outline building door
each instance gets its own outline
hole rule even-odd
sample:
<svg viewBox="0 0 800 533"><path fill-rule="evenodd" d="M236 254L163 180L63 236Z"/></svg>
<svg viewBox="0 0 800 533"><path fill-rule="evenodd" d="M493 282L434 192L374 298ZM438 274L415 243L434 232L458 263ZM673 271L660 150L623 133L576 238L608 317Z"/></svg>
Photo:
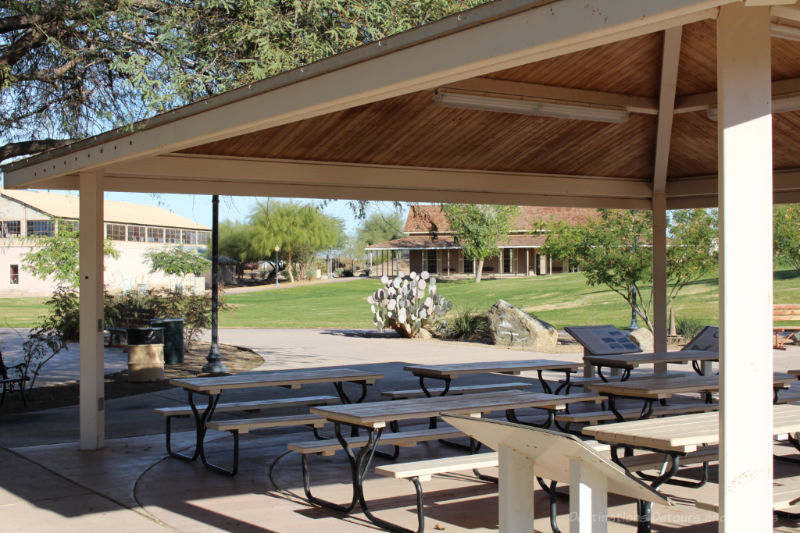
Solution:
<svg viewBox="0 0 800 533"><path fill-rule="evenodd" d="M506 247L503 251L503 268L502 273L511 273L512 253L512 249Z"/></svg>
<svg viewBox="0 0 800 533"><path fill-rule="evenodd" d="M430 273L438 273L439 269L438 270L437 257L437 250L427 250L427 271Z"/></svg>

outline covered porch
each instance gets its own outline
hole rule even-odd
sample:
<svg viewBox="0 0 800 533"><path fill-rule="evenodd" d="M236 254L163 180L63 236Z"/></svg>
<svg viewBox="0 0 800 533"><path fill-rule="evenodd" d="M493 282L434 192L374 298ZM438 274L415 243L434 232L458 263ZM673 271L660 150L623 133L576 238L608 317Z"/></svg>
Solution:
<svg viewBox="0 0 800 533"><path fill-rule="evenodd" d="M103 191L127 191L651 209L654 214L654 314L656 351L666 349L666 215L668 208L720 207L721 430L720 531L763 531L772 527L771 343L772 293L772 202L800 201L800 42L800 11L793 0L597 0L499 1L153 118L154 119L4 166L6 188L80 189L81 265L81 447L87 451L104 448L106 423L102 381Z"/></svg>

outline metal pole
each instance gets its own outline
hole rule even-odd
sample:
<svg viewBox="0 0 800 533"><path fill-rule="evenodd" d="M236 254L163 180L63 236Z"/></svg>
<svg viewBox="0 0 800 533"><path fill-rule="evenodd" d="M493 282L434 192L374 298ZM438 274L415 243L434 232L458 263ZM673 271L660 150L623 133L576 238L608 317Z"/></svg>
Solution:
<svg viewBox="0 0 800 533"><path fill-rule="evenodd" d="M279 285L278 275L279 273L279 252L280 248L277 244L274 249L275 251L275 263L274 267L275 275L275 283L277 289Z"/></svg>
<svg viewBox="0 0 800 533"><path fill-rule="evenodd" d="M218 195L212 195L212 271L211 280L212 284L211 293L212 308L211 315L211 344L209 353L207 357L207 362L202 369L203 372L216 374L227 373L227 369L222 362L222 355L219 349L218 342L218 257L219 253L218 246L219 229L218 224L219 199Z"/></svg>

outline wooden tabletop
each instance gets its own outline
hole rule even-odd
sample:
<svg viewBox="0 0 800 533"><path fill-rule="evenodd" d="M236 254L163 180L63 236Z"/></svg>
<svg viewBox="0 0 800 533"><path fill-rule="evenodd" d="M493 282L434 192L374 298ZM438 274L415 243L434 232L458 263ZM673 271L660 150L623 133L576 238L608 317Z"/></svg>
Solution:
<svg viewBox="0 0 800 533"><path fill-rule="evenodd" d="M550 370L577 371L582 365L581 363L544 359L529 360L493 361L454 364L432 365L412 365L404 367L404 370L410 371L417 376L440 378L456 378L462 374L491 373L518 374L523 371L534 370Z"/></svg>
<svg viewBox="0 0 800 533"><path fill-rule="evenodd" d="M358 382L363 381L370 385L385 376L381 374L346 368L314 368L310 369L298 369L274 371L247 372L228 376L171 379L170 384L192 391L210 394L217 394L223 390L272 386L279 386L297 388L304 384L339 382Z"/></svg>
<svg viewBox="0 0 800 533"><path fill-rule="evenodd" d="M718 352L695 350L684 351L641 353L610 355L588 355L584 356L584 361L596 366L603 366L617 368L634 368L641 364L674 363L686 363L690 361L719 361L719 356Z"/></svg>
<svg viewBox="0 0 800 533"><path fill-rule="evenodd" d="M356 425L376 428L385 427L389 422L438 416L442 412L457 414L478 415L494 411L530 407L537 407L545 409L561 409L570 403L587 400L586 396L573 398L568 395L557 395L517 390L468 394L466 395L415 398L403 400L385 401L314 407L310 408L311 413L323 416L330 420Z"/></svg>
<svg viewBox="0 0 800 533"><path fill-rule="evenodd" d="M800 378L800 369L796 370L788 370L788 372L789 374L797 377Z"/></svg>
<svg viewBox="0 0 800 533"><path fill-rule="evenodd" d="M711 376L688 376L677 378L658 377L638 380L630 380L622 382L611 382L585 383L583 388L603 394L625 397L649 399L661 399L668 398L674 394L698 392L716 392L719 388L719 375ZM796 380L794 376L775 372L773 382L774 387L785 387Z"/></svg>
<svg viewBox="0 0 800 533"><path fill-rule="evenodd" d="M659 450L687 453L692 452L704 444L717 444L719 440L719 413L715 412L692 414L609 424L587 427L582 430L584 434L606 443L628 445ZM773 405L773 435L800 432L800 405Z"/></svg>

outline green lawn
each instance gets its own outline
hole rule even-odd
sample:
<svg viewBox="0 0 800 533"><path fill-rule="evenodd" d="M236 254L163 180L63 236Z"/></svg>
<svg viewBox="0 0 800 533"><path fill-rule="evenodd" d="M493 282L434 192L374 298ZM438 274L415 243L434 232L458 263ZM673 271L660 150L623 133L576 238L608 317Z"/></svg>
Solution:
<svg viewBox="0 0 800 533"><path fill-rule="evenodd" d="M0 327L6 328L23 327L32 327L39 319L39 317L47 312L47 307L43 304L48 298L0 298Z"/></svg>
<svg viewBox="0 0 800 533"><path fill-rule="evenodd" d="M588 287L581 273L499 280L483 280L479 285L470 280L456 281L439 281L439 291L454 304L455 309L471 309L484 312L497 300L501 298L561 328L569 325L612 324L618 327L627 327L630 321L630 309L621 297L604 287ZM292 287L283 285L281 289L224 295L231 309L220 314L221 327L324 328L372 328L371 314L365 298L381 284L376 280L359 279L353 281ZM716 277L700 281L685 288L675 302L676 315L700 320L707 324L718 324L718 283ZM0 299L0 327L30 327L45 310L42 298ZM775 272L775 303L800 303L800 275L790 269Z"/></svg>

